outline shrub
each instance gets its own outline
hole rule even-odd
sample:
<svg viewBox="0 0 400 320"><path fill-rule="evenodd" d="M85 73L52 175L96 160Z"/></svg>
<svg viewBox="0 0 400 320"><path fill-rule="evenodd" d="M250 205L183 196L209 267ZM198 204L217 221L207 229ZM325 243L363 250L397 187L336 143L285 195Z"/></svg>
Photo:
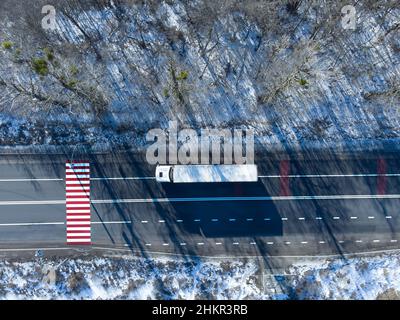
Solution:
<svg viewBox="0 0 400 320"><path fill-rule="evenodd" d="M189 74L188 73L187 71L181 71L179 75L177 76L177 80L185 80L187 79Z"/></svg>
<svg viewBox="0 0 400 320"><path fill-rule="evenodd" d="M76 76L79 72L78 68L74 65L71 65L69 69L69 71L72 76Z"/></svg>
<svg viewBox="0 0 400 320"><path fill-rule="evenodd" d="M10 41L5 41L2 43L2 47L7 50L9 50L13 47L13 43Z"/></svg>
<svg viewBox="0 0 400 320"><path fill-rule="evenodd" d="M66 84L67 87L71 89L75 88L78 83L78 80L74 79L70 79L72 80L69 80Z"/></svg>
<svg viewBox="0 0 400 320"><path fill-rule="evenodd" d="M166 87L165 89L164 87L163 92L164 97L169 98L170 96L169 91Z"/></svg>
<svg viewBox="0 0 400 320"><path fill-rule="evenodd" d="M49 71L48 68L48 64L46 60L42 58L33 58L31 62L32 66L32 68L35 72L41 76L45 76L47 75Z"/></svg>
<svg viewBox="0 0 400 320"><path fill-rule="evenodd" d="M21 63L22 62L21 58L22 50L20 48L16 48L15 52L14 53L14 59L15 59L17 63Z"/></svg>
<svg viewBox="0 0 400 320"><path fill-rule="evenodd" d="M49 61L53 61L54 59L54 54L52 50L48 48L44 48L43 51L46 56L47 60Z"/></svg>
<svg viewBox="0 0 400 320"><path fill-rule="evenodd" d="M299 84L302 86L306 86L308 84L307 80L301 78L299 81Z"/></svg>

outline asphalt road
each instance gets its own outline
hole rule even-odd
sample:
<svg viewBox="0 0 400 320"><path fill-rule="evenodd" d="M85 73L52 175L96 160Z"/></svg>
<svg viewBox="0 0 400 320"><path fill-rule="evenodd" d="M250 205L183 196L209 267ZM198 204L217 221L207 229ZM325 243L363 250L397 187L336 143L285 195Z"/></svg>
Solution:
<svg viewBox="0 0 400 320"><path fill-rule="evenodd" d="M400 158L398 154L374 155L364 154L345 157L309 155L303 157L283 155L256 159L259 169L259 181L255 183L188 184L159 184L153 177L155 169L131 153L120 153L111 155L76 156L75 159L88 159L91 163L92 233L92 245L109 247L128 248L145 255L149 252L177 253L185 255L238 256L258 255L263 256L285 256L326 255L365 252L400 248ZM2 155L0 159L0 248L27 248L66 247L65 179L65 163L67 155Z"/></svg>

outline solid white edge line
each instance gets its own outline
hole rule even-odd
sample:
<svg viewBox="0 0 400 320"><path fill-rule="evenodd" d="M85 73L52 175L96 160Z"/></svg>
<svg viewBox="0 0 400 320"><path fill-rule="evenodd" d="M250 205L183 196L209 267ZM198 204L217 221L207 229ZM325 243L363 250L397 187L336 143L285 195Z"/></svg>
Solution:
<svg viewBox="0 0 400 320"><path fill-rule="evenodd" d="M381 176L394 177L400 177L400 173L395 173L391 174L389 173L387 174L319 174L321 175L315 174L308 174L300 175L302 174L296 175L261 175L257 177L260 178L310 178L321 178L328 177L326 178L332 177L336 178L343 177L377 177Z"/></svg>
<svg viewBox="0 0 400 320"><path fill-rule="evenodd" d="M132 224L132 221L95 221L90 223L93 225L96 224Z"/></svg>
<svg viewBox="0 0 400 320"><path fill-rule="evenodd" d="M257 178L280 178L284 177L291 178L312 178L335 177L377 177L381 176L392 177L400 177L400 173L396 173L392 174L347 174L339 175L341 174L312 175L314 174L306 175L261 175ZM41 181L63 181L63 178L22 178L20 179L0 179L0 182L18 182ZM147 177L106 177L90 178L90 180L154 180L156 177L151 176ZM66 169L67 173L81 173L89 172L90 174L90 169Z"/></svg>
<svg viewBox="0 0 400 320"><path fill-rule="evenodd" d="M99 178L94 177L89 180L97 181L108 180L154 180L157 178L153 177L108 177L97 177Z"/></svg>
<svg viewBox="0 0 400 320"><path fill-rule="evenodd" d="M193 198L189 197L185 198L171 198L137 199L126 199L92 200L91 202L95 204L118 203L141 203L164 202L197 202L220 201L277 201L300 200L352 200L375 199L400 199L400 194L387 194L383 195L343 195L299 196L270 196L248 197L209 197Z"/></svg>
<svg viewBox="0 0 400 320"><path fill-rule="evenodd" d="M337 195L315 196L277 196L255 197L213 197L191 198L176 198L132 199L123 199L91 200L91 203L96 204L130 203L146 203L169 202L204 202L227 201L279 201L302 200L352 200L375 199L400 199L400 194L387 194L383 195ZM66 204L66 200L46 200L44 201L0 201L0 206L13 205L47 205ZM75 206L88 206L85 204L78 204ZM70 204L67 206L73 207L74 205Z"/></svg>
<svg viewBox="0 0 400 320"><path fill-rule="evenodd" d="M45 222L41 223L6 223L0 224L0 227L11 226L28 226L45 225L63 225L66 223L62 222Z"/></svg>
<svg viewBox="0 0 400 320"><path fill-rule="evenodd" d="M90 230L90 226L92 225L107 224L132 224L132 221L78 221L68 221L66 222L42 222L34 223L36 222L22 223L6 223L0 224L0 227L8 227L29 226L34 226L59 225L66 225L68 229L73 228L70 230ZM75 225L87 225L87 227L75 227ZM80 229L80 228L84 228L85 229Z"/></svg>
<svg viewBox="0 0 400 320"><path fill-rule="evenodd" d="M30 179L29 178L25 179L0 179L0 182L22 182L39 181L62 181L65 179L59 178L34 178Z"/></svg>
<svg viewBox="0 0 400 320"><path fill-rule="evenodd" d="M392 253L399 253L400 249L388 249L386 250L379 250L363 251L351 253L331 254L321 255L270 255L270 258L274 258L278 259L282 258L297 259L302 259L306 258L311 259L316 259L337 258L361 256ZM0 248L0 252L20 252L24 251L33 252L39 250L47 251L68 250L81 250L76 248L65 246L62 247L58 246L54 247L50 247L40 246L42 247L20 248ZM234 255L236 256L222 255L215 256L209 255L188 255L191 257L202 258L206 258L212 260L219 259L237 258L253 258L258 256L252 255ZM117 252L119 251L128 252L132 252L132 248L128 249L121 248L117 247L108 247L101 244L91 246L91 250L109 250ZM160 251L149 251L150 254L157 255L166 256L181 257L181 254L164 252ZM139 249L134 252L141 253L143 252ZM392 241L397 243L397 240Z"/></svg>
<svg viewBox="0 0 400 320"><path fill-rule="evenodd" d="M312 175L314 174L306 175L261 175L257 178L280 178L284 177L291 178L312 178L335 177L377 177L381 176L392 177L400 177L400 173L396 173L392 174L347 174L339 175L341 174ZM59 178L23 178L19 179L0 179L0 182L18 182L41 181L62 181L65 179ZM146 177L106 177L90 178L90 180L153 180L156 178L152 176ZM90 174L90 169L66 169L66 173L84 173L89 172Z"/></svg>

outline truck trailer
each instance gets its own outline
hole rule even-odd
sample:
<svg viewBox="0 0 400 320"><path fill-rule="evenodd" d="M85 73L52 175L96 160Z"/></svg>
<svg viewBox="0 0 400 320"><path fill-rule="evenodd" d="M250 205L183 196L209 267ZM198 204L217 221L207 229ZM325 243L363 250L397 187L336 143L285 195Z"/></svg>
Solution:
<svg viewBox="0 0 400 320"><path fill-rule="evenodd" d="M258 179L257 165L253 164L247 164L239 165L234 164L230 165L157 165L155 174L156 181L160 182L181 183L199 183L222 182L256 182Z"/></svg>

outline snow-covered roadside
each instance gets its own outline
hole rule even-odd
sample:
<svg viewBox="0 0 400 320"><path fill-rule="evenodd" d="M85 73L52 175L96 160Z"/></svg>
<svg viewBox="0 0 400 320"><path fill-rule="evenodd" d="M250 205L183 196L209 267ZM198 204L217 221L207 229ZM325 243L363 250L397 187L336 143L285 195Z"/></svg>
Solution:
<svg viewBox="0 0 400 320"><path fill-rule="evenodd" d="M400 254L390 254L342 260L337 259L326 261L298 263L288 268L288 273L296 275L289 282L291 287L296 290L295 298L302 299L391 299L400 299Z"/></svg>
<svg viewBox="0 0 400 320"><path fill-rule="evenodd" d="M158 258L150 260L142 258L135 258L130 256L65 259L40 259L21 262L0 261L0 299L383 299L400 299L400 252L382 255L360 257L345 260L341 259L302 261L289 266L285 271L285 275L271 275L264 271L257 261L252 259L242 260L186 260L174 258Z"/></svg>
<svg viewBox="0 0 400 320"><path fill-rule="evenodd" d="M169 121L177 121L180 128L205 129L224 129L245 128L254 130L256 141L263 149L302 149L371 144L378 145L400 139L399 94L400 64L399 7L388 2L375 6L373 2L357 3L358 22L356 31L342 30L339 21L341 3L329 0L309 4L303 1L296 12L290 12L284 3L265 1L247 1L233 6L235 0L209 7L213 1L165 1L124 5L120 2L101 1L95 6L88 6L85 0L75 0L63 9L57 5L57 29L44 32L39 24L29 20L32 12L42 12L38 2L27 9L23 1L14 0L12 5L2 5L0 12L0 143L0 148L45 148L89 146L94 150L144 147L146 133L153 128L166 129Z"/></svg>

